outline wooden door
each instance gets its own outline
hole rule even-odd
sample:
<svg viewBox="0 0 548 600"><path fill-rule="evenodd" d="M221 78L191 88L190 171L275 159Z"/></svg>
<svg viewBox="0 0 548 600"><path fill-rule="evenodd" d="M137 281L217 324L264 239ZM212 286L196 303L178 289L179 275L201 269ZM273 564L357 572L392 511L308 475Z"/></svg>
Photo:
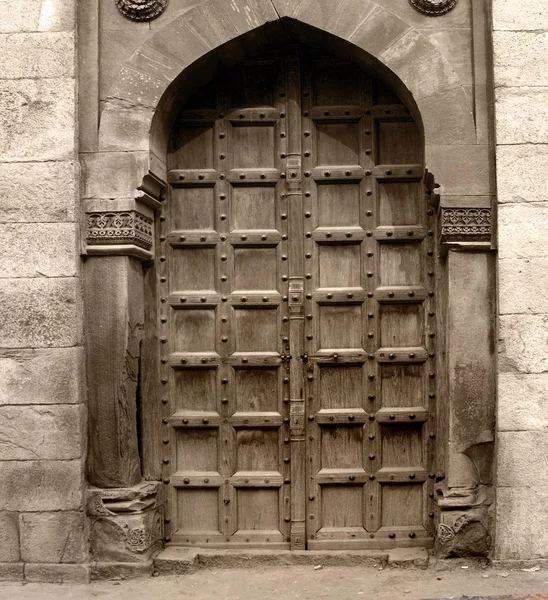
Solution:
<svg viewBox="0 0 548 600"><path fill-rule="evenodd" d="M168 536L172 543L224 547L352 548L431 544L429 507L432 418L435 394L433 334L430 330L434 305L433 236L423 183L422 142L407 109L379 83L351 64L302 52L240 64L187 102L173 130L168 160L170 191L160 233L160 359L168 368L161 393L170 410L164 444L170 447L169 469Z"/></svg>

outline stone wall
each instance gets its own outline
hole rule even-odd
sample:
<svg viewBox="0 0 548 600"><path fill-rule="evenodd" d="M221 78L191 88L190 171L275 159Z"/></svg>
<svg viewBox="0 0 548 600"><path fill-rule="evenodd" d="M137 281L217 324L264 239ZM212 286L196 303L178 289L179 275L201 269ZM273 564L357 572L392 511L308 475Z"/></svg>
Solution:
<svg viewBox="0 0 548 600"><path fill-rule="evenodd" d="M79 274L78 179L77 156L75 0L0 0L0 323L0 580L53 581L80 581L88 579L87 550L83 505L84 409L81 391L82 378L81 301Z"/></svg>
<svg viewBox="0 0 548 600"><path fill-rule="evenodd" d="M499 214L498 228L499 248L499 292L498 457L497 527L496 558L502 561L548 559L548 469L546 463L548 448L548 298L546 292L548 285L548 193L546 185L548 169L548 11L545 4L536 0L494 0L493 13L496 103L497 163Z"/></svg>

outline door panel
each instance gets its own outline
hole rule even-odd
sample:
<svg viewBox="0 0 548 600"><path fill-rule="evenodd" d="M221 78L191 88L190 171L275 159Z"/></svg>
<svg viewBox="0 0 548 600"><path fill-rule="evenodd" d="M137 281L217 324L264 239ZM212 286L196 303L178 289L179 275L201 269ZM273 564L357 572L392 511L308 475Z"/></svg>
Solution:
<svg viewBox="0 0 548 600"><path fill-rule="evenodd" d="M171 450L168 510L172 543L225 547L304 547L334 549L432 544L431 499L435 387L433 331L429 327L434 311L433 215L424 192L421 142L418 129L403 104L377 80L351 64L300 50L238 65L187 103L174 127L168 160L170 189L167 209L161 221L159 282L160 304L160 358L171 370L161 389L171 411L164 442Z"/></svg>

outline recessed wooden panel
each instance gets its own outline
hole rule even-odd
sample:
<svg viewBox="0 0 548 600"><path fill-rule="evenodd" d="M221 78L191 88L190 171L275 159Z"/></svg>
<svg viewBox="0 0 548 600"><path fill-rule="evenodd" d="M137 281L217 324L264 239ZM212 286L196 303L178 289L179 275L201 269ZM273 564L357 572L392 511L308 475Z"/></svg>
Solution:
<svg viewBox="0 0 548 600"><path fill-rule="evenodd" d="M408 243L394 244L384 243L379 245L380 257L380 280L382 286L420 285L422 281L421 272L421 245L417 243Z"/></svg>
<svg viewBox="0 0 548 600"><path fill-rule="evenodd" d="M172 376L175 380L174 393L175 410L202 411L213 411L217 409L217 404L216 379L217 373L215 369L184 369L174 371Z"/></svg>
<svg viewBox="0 0 548 600"><path fill-rule="evenodd" d="M243 412L273 412L278 410L278 369L256 369L238 369L235 371L236 383L236 390L237 410Z"/></svg>
<svg viewBox="0 0 548 600"><path fill-rule="evenodd" d="M380 365L381 374L381 398L383 407L424 406L423 391L423 371L424 367L421 365L388 365Z"/></svg>
<svg viewBox="0 0 548 600"><path fill-rule="evenodd" d="M234 314L236 341L236 347L238 352L258 352L262 351L273 352L277 351L277 309L257 309L235 309Z"/></svg>
<svg viewBox="0 0 548 600"><path fill-rule="evenodd" d="M345 244L335 245L321 244L318 248L319 252L320 288L326 288L349 287L360 287L361 283L361 267L360 244Z"/></svg>
<svg viewBox="0 0 548 600"><path fill-rule="evenodd" d="M211 429L196 429L196 430L177 431L177 470L182 471L190 471L215 472L218 468L218 431Z"/></svg>
<svg viewBox="0 0 548 600"><path fill-rule="evenodd" d="M363 486L322 486L321 507L322 517L321 522L322 528L363 527Z"/></svg>
<svg viewBox="0 0 548 600"><path fill-rule="evenodd" d="M173 291L215 291L215 274L216 270L215 257L215 250L211 248L178 248L173 249L171 267L171 283Z"/></svg>
<svg viewBox="0 0 548 600"><path fill-rule="evenodd" d="M278 430L266 429L268 430L249 430L245 429L237 431L237 471L278 471L279 465L279 459Z"/></svg>
<svg viewBox="0 0 548 600"><path fill-rule="evenodd" d="M238 489L238 530L269 530L267 531L279 530L279 491L276 489L254 489L250 490L242 489Z"/></svg>
<svg viewBox="0 0 548 600"><path fill-rule="evenodd" d="M407 467L412 467L416 468L423 467L423 462L422 423L416 423L407 425L391 425L381 427L382 445L382 457L381 461L382 467L388 468Z"/></svg>
<svg viewBox="0 0 548 600"><path fill-rule="evenodd" d="M321 106L340 105L361 105L361 86L362 80L360 76L361 74L354 65L336 61L331 62L320 62L315 65L315 78L316 104Z"/></svg>
<svg viewBox="0 0 548 600"><path fill-rule="evenodd" d="M419 132L414 122L410 121L380 121L377 123L378 141L378 164L414 164L422 162L422 147Z"/></svg>
<svg viewBox="0 0 548 600"><path fill-rule="evenodd" d="M233 187L231 202L232 209L231 230L255 230L276 229L276 195L274 186L248 186L238 185Z"/></svg>
<svg viewBox="0 0 548 600"><path fill-rule="evenodd" d="M383 527L393 527L416 526L422 527L422 508L423 484L413 484L384 484L381 486L382 508L382 517L381 522Z"/></svg>
<svg viewBox="0 0 548 600"><path fill-rule="evenodd" d="M276 63L266 63L262 61L256 65L247 65L233 69L231 72L231 84L232 107L237 108L243 108L273 106L275 101L274 94L274 84L278 76L276 67Z"/></svg>
<svg viewBox="0 0 548 600"><path fill-rule="evenodd" d="M423 341L424 331L421 318L424 308L419 304L405 304L401 305L391 304L386 305L381 305L380 316L381 346L385 347L414 346L419 346Z"/></svg>
<svg viewBox="0 0 548 600"><path fill-rule="evenodd" d="M191 352L196 352L207 351L212 352L216 350L215 327L215 310L211 309L183 309L173 311L171 322L171 330L172 344L175 351L182 352L186 351Z"/></svg>
<svg viewBox="0 0 548 600"><path fill-rule="evenodd" d="M354 165L359 164L359 129L357 123L349 122L323 123L316 123L317 139L317 161L319 165Z"/></svg>
<svg viewBox="0 0 548 600"><path fill-rule="evenodd" d="M215 223L215 193L213 187L175 187L172 191L170 202L171 228L174 230L213 230Z"/></svg>
<svg viewBox="0 0 548 600"><path fill-rule="evenodd" d="M362 332L361 327L362 309L361 305L322 305L320 309L320 347L328 349L355 348L362 348Z"/></svg>
<svg viewBox="0 0 548 600"><path fill-rule="evenodd" d="M277 272L276 247L236 247L234 253L235 268L234 285L236 290L276 290L278 281Z"/></svg>
<svg viewBox="0 0 548 600"><path fill-rule="evenodd" d="M320 365L320 371L319 384L320 404L321 408L325 409L348 408L362 408L363 402L363 369L362 365L345 366L334 366Z"/></svg>
<svg viewBox="0 0 548 600"><path fill-rule="evenodd" d="M362 468L363 462L363 426L322 426L321 431L321 462L322 468L328 469Z"/></svg>
<svg viewBox="0 0 548 600"><path fill-rule="evenodd" d="M186 489L177 491L178 517L178 523L179 529L187 533L194 532L219 532L218 499L218 489Z"/></svg>
<svg viewBox="0 0 548 600"><path fill-rule="evenodd" d="M360 226L360 186L354 183L334 184L321 183L317 188L318 206L318 225L327 227L331 226L336 227Z"/></svg>
<svg viewBox="0 0 548 600"><path fill-rule="evenodd" d="M261 125L236 125L232 129L231 151L233 163L233 168L271 168L275 167L274 127L270 125Z"/></svg>
<svg viewBox="0 0 548 600"><path fill-rule="evenodd" d="M422 191L420 182L386 182L378 184L379 221L379 225L416 225L424 222L424 216L420 211L420 200Z"/></svg>
<svg viewBox="0 0 548 600"><path fill-rule="evenodd" d="M186 126L177 128L173 130L171 141L172 160L183 169L210 169L214 167L214 131L213 126Z"/></svg>

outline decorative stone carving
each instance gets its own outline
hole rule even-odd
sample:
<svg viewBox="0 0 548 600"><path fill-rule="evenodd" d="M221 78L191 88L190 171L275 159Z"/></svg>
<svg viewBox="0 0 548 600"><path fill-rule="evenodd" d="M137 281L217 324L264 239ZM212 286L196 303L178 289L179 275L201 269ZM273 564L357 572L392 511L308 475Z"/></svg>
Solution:
<svg viewBox="0 0 548 600"><path fill-rule="evenodd" d="M133 244L147 250L151 249L153 242L153 220L136 211L105 212L87 213L86 218L86 242L90 245L122 245Z"/></svg>
<svg viewBox="0 0 548 600"><path fill-rule="evenodd" d="M487 507L481 507L465 512L456 511L442 512L443 522L438 525L437 548L440 556L447 557L487 556L489 551L491 541L489 533L489 517Z"/></svg>
<svg viewBox="0 0 548 600"><path fill-rule="evenodd" d="M154 19L164 12L168 4L168 0L116 0L116 5L119 11L127 18L137 21L148 21Z"/></svg>
<svg viewBox="0 0 548 600"><path fill-rule="evenodd" d="M430 16L437 16L445 14L454 8L457 4L457 0L410 0L411 5L418 11Z"/></svg>
<svg viewBox="0 0 548 600"><path fill-rule="evenodd" d="M440 234L442 242L489 242L491 238L492 228L492 212L491 208L462 208L442 207L440 214Z"/></svg>

